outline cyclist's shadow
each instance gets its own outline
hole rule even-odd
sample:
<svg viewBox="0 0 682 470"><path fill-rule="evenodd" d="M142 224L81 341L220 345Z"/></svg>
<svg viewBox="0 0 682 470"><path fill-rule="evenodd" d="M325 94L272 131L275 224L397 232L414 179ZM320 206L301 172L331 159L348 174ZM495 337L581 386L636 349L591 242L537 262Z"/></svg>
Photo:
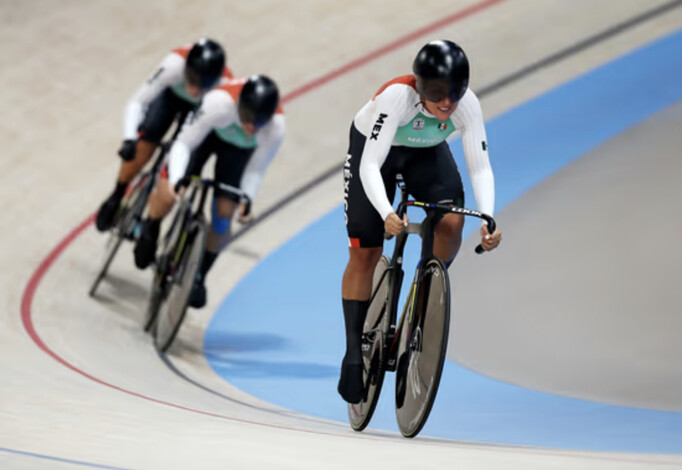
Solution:
<svg viewBox="0 0 682 470"><path fill-rule="evenodd" d="M103 284L103 288L92 297L97 302L118 314L131 319L137 324L141 323L143 319L143 306L147 303L149 295L147 286L142 284L137 280L132 280L126 276L109 273Z"/></svg>

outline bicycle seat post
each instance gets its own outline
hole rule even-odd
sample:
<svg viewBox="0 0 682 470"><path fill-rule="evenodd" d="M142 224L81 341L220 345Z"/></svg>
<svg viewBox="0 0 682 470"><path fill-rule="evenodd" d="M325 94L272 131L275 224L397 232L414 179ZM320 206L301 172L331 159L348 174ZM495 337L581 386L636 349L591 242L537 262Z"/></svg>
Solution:
<svg viewBox="0 0 682 470"><path fill-rule="evenodd" d="M433 250L435 229L434 220L438 214L437 212L432 210L430 211L425 208L426 216L424 220L421 224L421 236L422 240L421 257L421 261L430 259L434 257Z"/></svg>

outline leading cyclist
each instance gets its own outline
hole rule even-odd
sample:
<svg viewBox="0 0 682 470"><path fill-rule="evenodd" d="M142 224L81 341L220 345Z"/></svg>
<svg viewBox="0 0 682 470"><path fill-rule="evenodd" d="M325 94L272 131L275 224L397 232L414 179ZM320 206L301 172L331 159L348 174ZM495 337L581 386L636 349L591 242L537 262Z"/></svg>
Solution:
<svg viewBox="0 0 682 470"><path fill-rule="evenodd" d="M96 219L96 226L99 231L105 231L111 228L128 184L149 161L164 135L176 119L180 127L188 113L198 105L206 92L223 81L233 77L226 65L225 51L217 42L204 38L195 43L174 50L165 57L154 74L138 89L128 103L124 115L123 142L118 153L122 160L114 190L99 208Z"/></svg>
<svg viewBox="0 0 682 470"><path fill-rule="evenodd" d="M401 173L408 191L419 201L449 203L463 207L464 193L460 175L446 140L454 131L461 131L464 151L478 207L481 212L492 215L494 207L494 179L489 160L485 129L479 100L469 88L469 63L464 51L456 44L447 39L427 43L418 53L413 63L413 74L398 77L383 85L376 94L355 116L350 132L350 144L344 167L344 199L350 258L343 276L342 297L346 334L346 352L342 363L338 392L348 403L360 403L364 395L361 337L371 293L373 272L382 252L384 231L397 236L408 223L407 215L400 219L394 211L391 203L395 193L396 174ZM448 265L453 261L461 244L464 216L456 214L446 214L435 227L434 253ZM502 239L499 229L490 235L485 225L481 228L482 246L487 252L497 247Z"/></svg>

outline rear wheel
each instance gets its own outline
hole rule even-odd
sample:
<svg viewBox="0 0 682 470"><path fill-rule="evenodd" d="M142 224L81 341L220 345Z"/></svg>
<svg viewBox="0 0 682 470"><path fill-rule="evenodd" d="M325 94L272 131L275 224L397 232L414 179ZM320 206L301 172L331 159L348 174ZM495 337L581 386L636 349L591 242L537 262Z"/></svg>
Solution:
<svg viewBox="0 0 682 470"><path fill-rule="evenodd" d="M165 351L170 347L178 332L184 318L187 309L189 297L193 286L205 251L206 241L206 225L200 222L193 222L186 232L187 238L180 262L177 266L171 282L168 286L168 294L160 309L155 325L155 333L154 337L155 345L160 351Z"/></svg>
<svg viewBox="0 0 682 470"><path fill-rule="evenodd" d="M386 256L382 256L374 270L372 295L363 329L362 349L363 353L363 378L365 385L365 399L358 404L348 404L348 413L351 426L355 431L362 431L369 423L378 402L386 370L386 356L387 348L386 342L390 324L390 312L388 312L389 281L388 270L389 261Z"/></svg>
<svg viewBox="0 0 682 470"><path fill-rule="evenodd" d="M409 297L405 320L400 332L396 381L396 411L398 424L401 432L405 437L414 437L421 431L429 415L436 396L446 355L449 328L450 306L450 295L447 271L440 260L432 259L419 271L416 290L413 288Z"/></svg>

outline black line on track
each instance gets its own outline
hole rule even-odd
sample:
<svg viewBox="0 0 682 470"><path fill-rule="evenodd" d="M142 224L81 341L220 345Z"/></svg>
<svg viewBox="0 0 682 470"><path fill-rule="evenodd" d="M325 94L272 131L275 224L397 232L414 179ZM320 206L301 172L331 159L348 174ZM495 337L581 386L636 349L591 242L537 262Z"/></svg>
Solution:
<svg viewBox="0 0 682 470"><path fill-rule="evenodd" d="M347 429L347 426L331 422L324 421L306 416L293 411L284 409L280 410L258 406L226 395L208 387L196 381L189 377L177 368L168 357L168 355L156 349L157 354L160 359L168 368L172 372L180 378L193 385L213 395L233 403L262 412L274 414L313 423L320 425L337 426Z"/></svg>
<svg viewBox="0 0 682 470"><path fill-rule="evenodd" d="M552 54L538 61L528 65L482 88L476 93L478 97L482 98L502 89L544 68L551 66L632 28L664 14L682 5L682 0L674 0L641 13L611 27ZM292 202L324 182L335 174L340 178L343 167L343 162L328 169L289 194L266 209L250 223L234 234L226 246L236 241L262 222ZM187 382L223 399L259 410L302 419L306 419L303 415L289 414L255 406L235 399L215 391L191 379L175 367L165 354L157 351L162 362L176 375Z"/></svg>

